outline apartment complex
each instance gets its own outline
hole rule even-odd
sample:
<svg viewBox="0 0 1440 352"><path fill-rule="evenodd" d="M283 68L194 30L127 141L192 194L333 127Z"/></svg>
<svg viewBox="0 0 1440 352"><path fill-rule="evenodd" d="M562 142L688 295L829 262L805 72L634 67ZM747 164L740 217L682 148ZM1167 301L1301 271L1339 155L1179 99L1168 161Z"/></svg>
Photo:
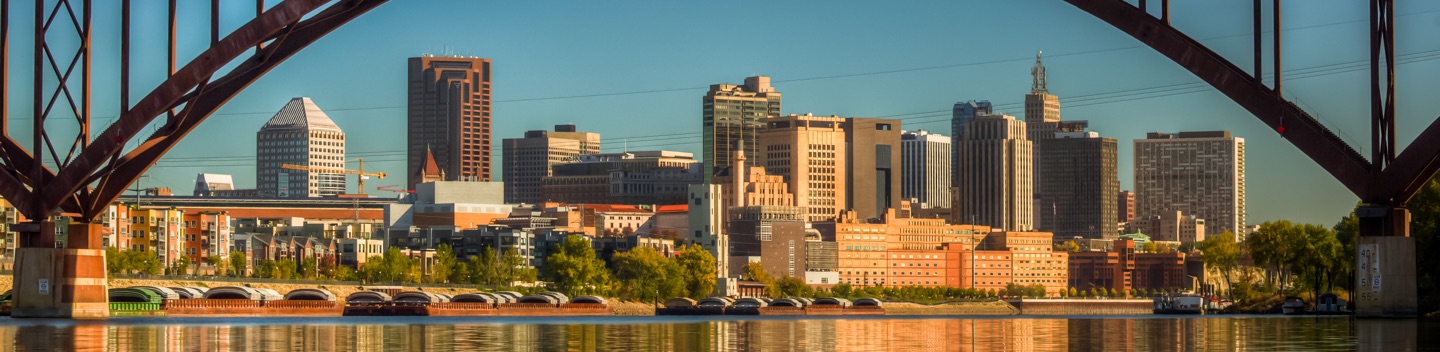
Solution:
<svg viewBox="0 0 1440 352"><path fill-rule="evenodd" d="M951 204L951 187L952 183L950 166L952 149L950 137L919 130L902 134L902 169L900 173L902 180L902 198L913 199L924 204L926 208L943 207L948 208Z"/></svg>
<svg viewBox="0 0 1440 352"><path fill-rule="evenodd" d="M286 169L282 166L288 164L312 168L344 169L345 165L345 133L310 98L300 97L291 100L257 132L256 171L258 196L270 198L306 198L334 196L345 192L346 182L343 174Z"/></svg>
<svg viewBox="0 0 1440 352"><path fill-rule="evenodd" d="M709 90L702 99L703 129L703 137L704 183L714 183L713 177L721 175L729 169L734 158L733 152L738 148L743 148L746 155L759 155L758 140L760 130L764 128L764 119L779 116L781 109L781 94L770 85L770 77L764 76L747 77L742 85L726 84L711 85Z"/></svg>
<svg viewBox="0 0 1440 352"><path fill-rule="evenodd" d="M492 171L491 61L485 58L428 56L408 59L407 112L407 170L420 170L428 152L432 152L438 167L448 181L491 181ZM409 174L406 186L412 189L421 182L419 173Z"/></svg>
<svg viewBox="0 0 1440 352"><path fill-rule="evenodd" d="M955 185L956 195L952 209L952 223L981 224L1008 231L1022 231L1031 229L1033 217L1032 164L1032 142L1026 139L1026 124L1008 115L983 115L966 124L965 135L958 141L961 145L959 158L960 182Z"/></svg>
<svg viewBox="0 0 1440 352"><path fill-rule="evenodd" d="M1055 134L1053 138L1040 140L1037 144L1042 145L1045 151L1037 162L1042 167L1036 177L1041 180L1038 195L1039 203L1036 209L1037 228L1053 233L1058 238L1068 239L1073 237L1096 238L1112 237L1118 234L1116 218L1117 207L1115 194L1119 193L1119 184L1117 172L1117 143L1115 139L1101 137L1095 132L1065 132Z"/></svg>
<svg viewBox="0 0 1440 352"><path fill-rule="evenodd" d="M512 138L504 139L502 145L503 176L505 189L505 202L536 204L544 201L541 190L541 179L552 175L552 167L557 164L578 162L580 155L600 154L601 142L599 133L577 132L575 125L556 125L554 131L534 130L525 132L524 138Z"/></svg>
<svg viewBox="0 0 1440 352"><path fill-rule="evenodd" d="M1134 169L1137 218L1144 219L1179 211L1205 220L1205 235L1212 235L1227 231L1238 235L1246 224L1245 191L1245 139L1233 136L1227 131L1206 131L1208 132L1148 133L1147 138L1134 140Z"/></svg>

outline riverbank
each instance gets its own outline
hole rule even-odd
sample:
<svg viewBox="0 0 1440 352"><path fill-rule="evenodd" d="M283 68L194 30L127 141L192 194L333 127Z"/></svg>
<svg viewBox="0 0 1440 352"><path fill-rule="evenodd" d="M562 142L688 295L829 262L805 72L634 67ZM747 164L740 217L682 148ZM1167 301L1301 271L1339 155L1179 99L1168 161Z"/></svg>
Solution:
<svg viewBox="0 0 1440 352"><path fill-rule="evenodd" d="M884 302L885 315L895 316L918 315L1018 315L1020 311L1005 301L992 301L990 302L952 302L930 305L907 302Z"/></svg>

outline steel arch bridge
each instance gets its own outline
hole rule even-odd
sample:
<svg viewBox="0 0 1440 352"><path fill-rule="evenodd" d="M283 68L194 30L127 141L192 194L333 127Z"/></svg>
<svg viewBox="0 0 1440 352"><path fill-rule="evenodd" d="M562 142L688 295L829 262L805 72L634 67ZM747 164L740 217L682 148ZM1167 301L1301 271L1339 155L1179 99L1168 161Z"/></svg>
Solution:
<svg viewBox="0 0 1440 352"><path fill-rule="evenodd" d="M16 227L21 234L15 263L14 312L17 317L107 317L103 252L99 239L103 230L91 222L170 149L230 99L278 65L332 31L388 0L282 0L267 8L264 0L225 0L254 6L253 18L229 33L221 33L222 0L156 0L147 3L168 2L165 80L153 87L132 96L132 29L138 28L132 17L132 0L104 0L120 8L119 13L100 13L90 0L33 0L33 13L12 13L11 0L0 1L0 63L0 129L0 194L31 222ZM119 85L117 95L104 98L119 100L119 116L109 126L95 126L93 116L93 40L97 34L119 37ZM9 115L14 90L8 84L11 72L12 30L34 36L18 45L33 44L33 58L24 64L33 70L32 101L33 117L28 131L29 147L12 134L11 123L20 120ZM209 34L208 46L187 63L176 65L177 30ZM208 8L208 20L186 18L187 22L208 23L208 28L178 28L179 6ZM56 225L49 220L54 216L66 216L78 221L68 227L68 248L55 248ZM97 16L119 17L119 27L97 28L93 23ZM33 16L33 28L13 28L11 21ZM240 14L226 14L228 18L249 16L248 10ZM142 137L141 133L151 127L154 132Z"/></svg>
<svg viewBox="0 0 1440 352"><path fill-rule="evenodd" d="M1308 156L1358 197L1362 203L1356 212L1360 219L1361 238L1357 244L1356 291L1352 296L1359 316L1415 316L1418 308L1415 280L1414 239L1409 236L1409 214L1404 206L1440 169L1440 120L1436 120L1402 151L1396 147L1395 126L1394 0L1360 0L1369 2L1371 137L1371 156L1367 159L1295 104L1283 98L1282 0L1269 0L1272 85L1265 85L1264 27L1266 0L1253 0L1253 73L1249 72L1170 25L1170 0L1160 0L1157 8L1145 0L1065 0L1070 4L1130 35L1185 68L1251 113Z"/></svg>

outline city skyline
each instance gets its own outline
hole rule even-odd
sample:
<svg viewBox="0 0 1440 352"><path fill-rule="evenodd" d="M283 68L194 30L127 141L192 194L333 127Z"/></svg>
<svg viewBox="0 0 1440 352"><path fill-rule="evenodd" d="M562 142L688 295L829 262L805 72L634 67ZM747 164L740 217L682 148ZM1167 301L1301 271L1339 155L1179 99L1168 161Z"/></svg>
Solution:
<svg viewBox="0 0 1440 352"><path fill-rule="evenodd" d="M345 126L360 125L349 135L358 141L352 152L392 175L409 175L393 152L403 149L403 138L385 138L403 123L403 79L399 61L444 46L467 48L463 54L493 58L496 65L495 139L519 136L523 131L560 123L603 124L594 131L607 136L606 151L667 149L699 153L696 99L708 83L734 82L736 76L771 75L777 90L786 92L786 113L812 112L845 116L908 118L902 128L944 131L950 105L957 101L988 99L997 103L996 113L1022 114L1016 100L1030 87L1028 73L1036 49L1045 49L1050 92L1058 95L1069 119L1091 121L1091 129L1119 140L1121 189L1134 189L1129 142L1151 131L1230 130L1248 140L1252 150L1250 217L1255 222L1281 218L1326 224L1353 207L1354 197L1304 156L1208 86L1169 86L1199 81L1158 55L1134 57L1144 49L1122 34L1076 21L1094 21L1059 4L973 5L1009 17L1027 15L1056 20L997 38L993 49L954 57L910 39L855 48L869 58L885 47L898 52L923 52L908 59L890 59L858 66L806 54L813 67L798 67L784 55L724 64L720 69L701 69L715 60L681 64L682 60L657 66L647 60L619 68L617 74L633 76L628 82L608 81L592 76L566 78L572 85L554 85L555 76L536 76L536 65L556 65L555 59L533 60L510 43L493 50L483 40L465 45L450 37L423 38L394 49L393 42L364 62L322 67L317 62L333 62L335 55L353 56L358 35L414 13L406 4L396 3L329 38L275 71L278 77L309 70L316 76L335 69L376 71L368 77L345 77L323 85L269 78L233 101L220 114L244 117L218 119L196 131L196 136L219 136L243 120L251 131L260 117L234 113L275 110L283 99L293 96L322 96L331 115ZM199 138L183 143L154 170L146 184L185 189L199 172L237 175L237 187L248 188L255 181L244 177L254 165L225 161L231 150L254 150L243 141ZM1326 98L1343 93L1337 88L1315 94L1316 86L1363 81L1362 71L1287 80L1288 89L1359 149L1363 149L1363 121L1348 116L1363 116L1361 102ZM1285 22L1299 28L1286 41L1304 47L1307 33L1363 24L1361 16L1324 15L1301 9ZM1404 112L1428 110L1433 103L1401 98L1401 143L1417 130L1404 126L1424 122ZM965 65L927 71L935 74L894 73L805 81L796 79L941 66ZM1302 53L1287 61L1288 68L1299 69L1347 61L1343 55L1329 55L1309 63ZM654 90L667 92L549 100L552 104L526 103L523 99ZM969 31L996 20L983 18L973 25L947 25L927 40L949 33ZM1197 38L1223 37L1237 34L1218 22L1213 29L1198 28ZM892 24L880 33L905 33L938 26ZM622 6L596 15L638 16L643 10ZM916 5L879 13L882 21L900 13L919 16ZM1094 98L1093 94L1159 87L1152 93L1116 93L1112 99ZM1433 10L1402 7L1396 9L1401 19L1430 17L1412 14ZM877 95L875 89L852 94L855 83L893 90ZM677 21L704 11L667 9L681 12L663 21ZM1063 29L1054 39L1027 35L1036 31ZM499 14L536 10L500 5ZM1397 50L1403 54L1427 49L1410 50L1403 38ZM799 10L781 5L775 12L794 15ZM794 43L799 51L827 43ZM656 103L641 110L633 104L638 99ZM1424 61L1399 66L1434 69ZM540 30L541 37L574 27ZM677 71L703 72L704 77L672 74ZM1243 55L1240 49L1221 47L1224 54ZM219 161L199 162L201 155L217 155ZM1147 77L1126 76L1124 71L1145 72ZM848 13L854 9L823 9L819 11ZM850 30L836 28L833 36L842 37ZM933 110L947 112L930 115L909 113ZM694 138L675 138L677 133L693 133ZM536 85L564 86L550 90L538 89ZM1067 46L1065 39L1088 38ZM1427 83L1401 80L1401 86ZM1196 92L1137 100L1178 92ZM786 40L763 41L768 47ZM567 65L556 73L578 69ZM576 12L595 9L577 5ZM535 55L554 48L536 48ZM599 63L584 63L579 70Z"/></svg>

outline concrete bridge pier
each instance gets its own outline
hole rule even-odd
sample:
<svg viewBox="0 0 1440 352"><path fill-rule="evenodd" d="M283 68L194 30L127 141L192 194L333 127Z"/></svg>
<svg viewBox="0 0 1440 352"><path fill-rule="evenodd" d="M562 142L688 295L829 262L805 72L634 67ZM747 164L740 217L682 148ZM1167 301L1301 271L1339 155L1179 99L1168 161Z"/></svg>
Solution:
<svg viewBox="0 0 1440 352"><path fill-rule="evenodd" d="M57 224L47 219L18 225L20 236L13 271L12 318L51 318L104 319L109 317L107 272L104 249L101 244L101 237L105 229L102 225L90 223L71 224L65 227L65 248L57 248Z"/></svg>
<svg viewBox="0 0 1440 352"><path fill-rule="evenodd" d="M1367 318L1412 318L1418 316L1418 294L1416 282L1415 239L1409 235L1410 213L1404 208L1386 206L1362 206L1356 210L1359 221L1360 236L1356 244L1355 289L1350 298L1354 301L1356 317Z"/></svg>

